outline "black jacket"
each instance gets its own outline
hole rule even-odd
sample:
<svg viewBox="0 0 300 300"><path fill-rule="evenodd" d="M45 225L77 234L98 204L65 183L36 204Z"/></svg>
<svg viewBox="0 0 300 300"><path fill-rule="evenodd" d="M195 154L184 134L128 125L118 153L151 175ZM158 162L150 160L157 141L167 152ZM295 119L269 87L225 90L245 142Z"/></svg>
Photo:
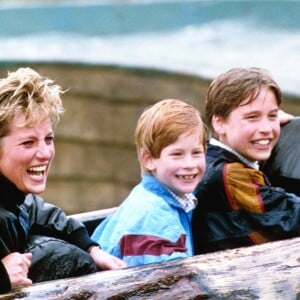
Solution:
<svg viewBox="0 0 300 300"><path fill-rule="evenodd" d="M273 187L269 184L268 180L262 172L249 167L244 164L232 153L220 147L209 144L207 154L207 170L202 180L196 189L196 195L198 199L198 205L194 212L192 220L195 254L210 252L263 243L268 241L289 238L300 235L300 198L286 192L281 188Z"/></svg>
<svg viewBox="0 0 300 300"><path fill-rule="evenodd" d="M0 260L0 294L3 293L7 292L11 289L11 285L9 277L7 272L4 266Z"/></svg>
<svg viewBox="0 0 300 300"><path fill-rule="evenodd" d="M300 161L299 157L300 141L300 117L296 117L286 124L281 127L281 133L278 141L273 149L271 157L265 162L263 166L263 170L270 180L273 186L279 186L283 188L288 191L300 196Z"/></svg>
<svg viewBox="0 0 300 300"><path fill-rule="evenodd" d="M0 260L8 254L16 251L23 253L26 248L29 236L34 235L43 235L58 238L75 245L86 251L92 245L99 245L91 240L85 227L82 223L74 219L67 217L61 209L51 204L44 202L42 198L36 195L32 194L25 195L16 188L17 187L4 177L0 175ZM1 273L0 284L0 291L7 290L7 283L2 278L2 273Z"/></svg>

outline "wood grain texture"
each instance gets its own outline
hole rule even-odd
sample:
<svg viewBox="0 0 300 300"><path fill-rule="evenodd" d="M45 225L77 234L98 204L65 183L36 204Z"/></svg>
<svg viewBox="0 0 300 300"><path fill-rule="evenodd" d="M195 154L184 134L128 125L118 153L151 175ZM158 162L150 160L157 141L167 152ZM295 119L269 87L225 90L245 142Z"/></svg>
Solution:
<svg viewBox="0 0 300 300"><path fill-rule="evenodd" d="M192 299L196 300L205 299L262 299L269 300L273 299L294 300L300 300L300 238L287 240L263 244L263 245L224 251L161 263L124 269L115 271L105 271L80 277L37 284L30 287L17 289L7 294L0 296L0 300L17 299L42 299L46 300L87 299L128 299L132 300L137 299L173 299Z"/></svg>

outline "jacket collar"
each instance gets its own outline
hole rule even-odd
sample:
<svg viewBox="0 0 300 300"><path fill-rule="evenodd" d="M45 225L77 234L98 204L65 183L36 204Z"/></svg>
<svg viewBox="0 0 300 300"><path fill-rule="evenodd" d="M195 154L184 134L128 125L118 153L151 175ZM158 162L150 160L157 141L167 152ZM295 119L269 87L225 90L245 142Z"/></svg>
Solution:
<svg viewBox="0 0 300 300"><path fill-rule="evenodd" d="M217 140L213 138L211 138L209 143L212 145L220 147L235 155L240 161L249 167L257 170L259 169L259 165L257 161L251 161L247 159L228 146Z"/></svg>
<svg viewBox="0 0 300 300"><path fill-rule="evenodd" d="M142 180L142 184L146 190L153 192L157 195L159 196L170 205L174 207L179 207L183 209L184 209L181 204L171 191L167 188L152 175L147 173L143 175Z"/></svg>
<svg viewBox="0 0 300 300"><path fill-rule="evenodd" d="M14 207L23 203L25 199L25 194L19 190L17 188L14 184L5 177L2 175L0 175L0 206L5 207L3 208L9 209Z"/></svg>

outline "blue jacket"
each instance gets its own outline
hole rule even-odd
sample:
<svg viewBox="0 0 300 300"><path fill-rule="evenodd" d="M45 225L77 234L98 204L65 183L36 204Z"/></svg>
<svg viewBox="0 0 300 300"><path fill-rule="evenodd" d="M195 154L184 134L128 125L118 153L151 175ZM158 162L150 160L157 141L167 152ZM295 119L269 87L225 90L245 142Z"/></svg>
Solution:
<svg viewBox="0 0 300 300"><path fill-rule="evenodd" d="M97 227L92 236L92 239L101 245L102 249L124 260L129 266L133 266L163 261L191 256L193 252L190 222L191 220L191 212L186 213L171 193L152 176L146 173L143 177L141 182L135 187L113 215L107 218Z"/></svg>

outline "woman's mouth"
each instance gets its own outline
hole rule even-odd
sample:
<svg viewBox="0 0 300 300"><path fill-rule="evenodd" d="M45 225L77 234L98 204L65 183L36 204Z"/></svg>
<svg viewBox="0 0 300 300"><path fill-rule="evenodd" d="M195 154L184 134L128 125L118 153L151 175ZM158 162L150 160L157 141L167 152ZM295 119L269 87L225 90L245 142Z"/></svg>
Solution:
<svg viewBox="0 0 300 300"><path fill-rule="evenodd" d="M28 168L27 172L31 175L34 176L39 176L39 177L44 175L47 169L47 166L45 165L41 166L35 166Z"/></svg>

